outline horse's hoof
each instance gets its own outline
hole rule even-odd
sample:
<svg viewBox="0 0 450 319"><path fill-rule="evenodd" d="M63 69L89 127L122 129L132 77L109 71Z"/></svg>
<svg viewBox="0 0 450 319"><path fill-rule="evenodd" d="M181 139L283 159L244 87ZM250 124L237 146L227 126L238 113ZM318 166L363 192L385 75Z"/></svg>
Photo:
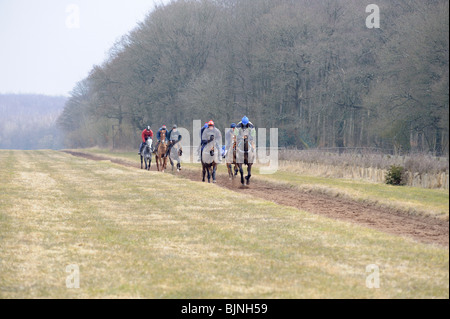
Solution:
<svg viewBox="0 0 450 319"><path fill-rule="evenodd" d="M216 184L216 181L214 179L213 183Z"/></svg>

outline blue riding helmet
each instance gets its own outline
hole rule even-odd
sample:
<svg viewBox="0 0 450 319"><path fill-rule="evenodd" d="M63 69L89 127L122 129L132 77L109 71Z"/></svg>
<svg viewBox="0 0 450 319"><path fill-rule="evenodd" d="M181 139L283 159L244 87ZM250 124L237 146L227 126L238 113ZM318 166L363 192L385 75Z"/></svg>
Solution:
<svg viewBox="0 0 450 319"><path fill-rule="evenodd" d="M247 116L244 116L242 120L242 124L245 125L249 124L249 120Z"/></svg>
<svg viewBox="0 0 450 319"><path fill-rule="evenodd" d="M205 123L204 128L208 128L208 123Z"/></svg>
<svg viewBox="0 0 450 319"><path fill-rule="evenodd" d="M234 123L232 123L231 126L231 128L234 128L232 129L236 128L237 125Z"/></svg>

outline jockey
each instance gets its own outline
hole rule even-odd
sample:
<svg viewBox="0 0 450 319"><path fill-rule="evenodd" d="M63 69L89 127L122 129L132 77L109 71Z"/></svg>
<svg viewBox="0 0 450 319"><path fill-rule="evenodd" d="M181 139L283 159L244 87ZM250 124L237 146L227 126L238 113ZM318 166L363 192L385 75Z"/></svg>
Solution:
<svg viewBox="0 0 450 319"><path fill-rule="evenodd" d="M215 145L217 148L218 152L220 152L222 148L221 146L222 142L222 136L220 131L215 127L215 123L212 120L208 122L208 128L203 131L202 138L201 137L202 145L202 152L204 147L205 146L213 139L214 139ZM221 156L219 156L219 164L221 161Z"/></svg>
<svg viewBox="0 0 450 319"><path fill-rule="evenodd" d="M231 146L233 142L233 137L237 135L237 131L236 126L238 126L234 123L232 123L230 127L232 129L228 130L227 131L225 137L225 151L223 157L225 158L227 153Z"/></svg>
<svg viewBox="0 0 450 319"><path fill-rule="evenodd" d="M236 129L237 127L237 141L238 143L242 141L244 137L244 130L248 129L250 130L250 134L248 138L251 143L253 148L255 148L256 130L254 125L249 120L247 116L244 116L241 121L237 124Z"/></svg>
<svg viewBox="0 0 450 319"><path fill-rule="evenodd" d="M182 140L182 136L178 130L178 129L177 125L174 124L171 131L168 132L167 138L169 142L169 146L166 155L169 155L169 153L172 147L176 144ZM180 145L180 157L182 154L182 149Z"/></svg>
<svg viewBox="0 0 450 319"><path fill-rule="evenodd" d="M139 149L139 153L137 154L141 155L143 148L144 147L146 142L148 138L153 138L153 131L152 131L150 126L149 126L145 129L144 129L141 135L142 137L142 142Z"/></svg>
<svg viewBox="0 0 450 319"><path fill-rule="evenodd" d="M201 153L202 143L199 144L201 145L199 145L197 150L198 156L198 160L196 161L200 162L201 160ZM205 123L203 127L201 128L200 135L200 140L201 140L204 130L208 128L208 123Z"/></svg>
<svg viewBox="0 0 450 319"><path fill-rule="evenodd" d="M163 125L158 131L156 135L157 135L157 144L155 150L155 152L157 152L159 145L161 141L161 132L165 131L166 135L165 137L165 141L167 141L168 138L167 135L168 134L166 125Z"/></svg>

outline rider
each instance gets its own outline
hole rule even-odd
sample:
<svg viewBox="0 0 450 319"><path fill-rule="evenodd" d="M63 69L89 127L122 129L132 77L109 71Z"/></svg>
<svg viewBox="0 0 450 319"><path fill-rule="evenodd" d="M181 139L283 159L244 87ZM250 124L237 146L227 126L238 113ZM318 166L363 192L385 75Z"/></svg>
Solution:
<svg viewBox="0 0 450 319"><path fill-rule="evenodd" d="M242 141L244 137L244 130L248 129L250 130L250 134L248 138L251 143L253 148L255 148L256 130L254 125L249 120L247 116L244 116L241 121L237 124L236 129L237 127L237 141L238 143Z"/></svg>
<svg viewBox="0 0 450 319"><path fill-rule="evenodd" d="M230 127L232 129L228 130L227 131L225 137L225 150L223 156L223 158L225 158L227 154L229 149L233 142L233 137L236 136L237 132L236 126L238 126L234 123L232 123Z"/></svg>
<svg viewBox="0 0 450 319"><path fill-rule="evenodd" d="M171 131L168 132L167 138L169 142L169 146L166 155L169 155L171 148L176 144L182 140L182 136L178 130L178 128L176 124L174 124ZM181 157L182 153L182 149L180 145L180 152L179 154Z"/></svg>
<svg viewBox="0 0 450 319"><path fill-rule="evenodd" d="M158 130L157 135L157 144L155 149L157 152L160 142L161 144L161 132L165 131L166 135L165 137L165 141L167 141L167 129L166 125L164 125Z"/></svg>
<svg viewBox="0 0 450 319"><path fill-rule="evenodd" d="M219 153L222 148L221 146L222 140L222 136L220 130L217 129L213 120L212 120L208 122L208 128L204 130L202 136L201 140L202 144L202 151L205 146L213 139L214 139L215 145L216 146ZM221 156L218 156L219 160L219 164L221 161Z"/></svg>
<svg viewBox="0 0 450 319"><path fill-rule="evenodd" d="M143 130L142 135L141 133L142 138L142 142L139 149L139 153L137 154L141 155L142 153L142 151L148 138L153 138L153 131L152 131L150 126L147 126L147 128Z"/></svg>
<svg viewBox="0 0 450 319"><path fill-rule="evenodd" d="M202 143L199 144L201 145L199 145L197 150L198 156L198 160L196 161L200 162L201 160L201 153ZM203 127L201 128L200 135L200 140L201 140L204 130L208 128L208 123L209 122L205 123Z"/></svg>

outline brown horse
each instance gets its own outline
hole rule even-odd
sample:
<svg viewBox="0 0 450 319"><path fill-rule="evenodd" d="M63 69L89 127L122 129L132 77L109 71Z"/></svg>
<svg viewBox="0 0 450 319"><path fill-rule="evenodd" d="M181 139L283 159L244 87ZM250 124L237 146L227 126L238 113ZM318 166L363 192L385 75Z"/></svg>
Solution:
<svg viewBox="0 0 450 319"><path fill-rule="evenodd" d="M242 141L237 146L237 166L241 176L241 184L247 187L250 183L251 173L252 166L255 160L256 156L254 145L249 141L248 135L245 135ZM247 171L248 175L246 177L244 182L244 174L243 165L247 165Z"/></svg>
<svg viewBox="0 0 450 319"><path fill-rule="evenodd" d="M216 146L213 135L211 139L204 147L201 154L202 172L202 181L205 182L206 172L208 179L209 184L212 176L213 183L216 183L216 174L217 168L219 161L219 150L214 146Z"/></svg>
<svg viewBox="0 0 450 319"><path fill-rule="evenodd" d="M166 131L161 131L160 136L160 142L155 152L155 157L158 171L164 172L167 167L167 154L168 144L166 140Z"/></svg>
<svg viewBox="0 0 450 319"><path fill-rule="evenodd" d="M238 171L236 160L236 136L234 135L232 140L232 144L226 155L226 163L228 171L229 179L232 180L237 175ZM234 164L234 174L232 168Z"/></svg>

